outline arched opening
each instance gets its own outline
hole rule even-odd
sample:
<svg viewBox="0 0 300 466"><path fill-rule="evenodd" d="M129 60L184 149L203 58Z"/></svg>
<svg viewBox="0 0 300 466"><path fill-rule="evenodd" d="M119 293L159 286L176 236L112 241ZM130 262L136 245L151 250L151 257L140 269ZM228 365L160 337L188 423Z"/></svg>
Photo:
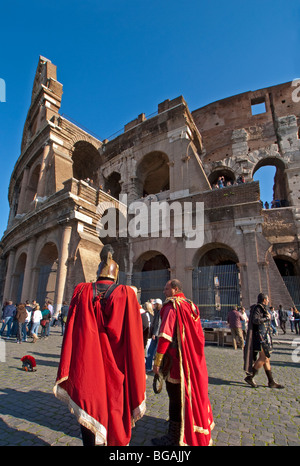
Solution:
<svg viewBox="0 0 300 466"><path fill-rule="evenodd" d="M140 163L137 168L137 189L139 197L144 197L152 194L156 194L170 189L169 174L168 156L164 153L160 152L153 152L148 154L144 157Z"/></svg>
<svg viewBox="0 0 300 466"><path fill-rule="evenodd" d="M300 276L299 269L296 262L287 257L281 256L275 256L274 259L275 263L286 286L295 305L299 309L300 307Z"/></svg>
<svg viewBox="0 0 300 466"><path fill-rule="evenodd" d="M118 172L113 172L105 181L105 185L104 187L105 191L111 195L112 196L118 199L121 192L121 186L120 184L121 176Z"/></svg>
<svg viewBox="0 0 300 466"><path fill-rule="evenodd" d="M197 264L193 272L193 300L199 307L202 318L211 320L215 319L227 321L228 312L234 307L240 305L241 298L240 281L240 275L238 265L239 260L235 252L230 248L225 245L214 244L206 246L199 251L197 257Z"/></svg>
<svg viewBox="0 0 300 466"><path fill-rule="evenodd" d="M212 188L221 188L233 185L235 182L235 176L233 172L229 169L225 167L219 167L210 174L208 178Z"/></svg>
<svg viewBox="0 0 300 466"><path fill-rule="evenodd" d="M286 207L288 203L287 189L285 177L285 167L283 161L275 157L267 157L259 162L255 167L253 173L253 178L255 181L259 181L261 199L264 208Z"/></svg>
<svg viewBox="0 0 300 466"><path fill-rule="evenodd" d="M27 255L23 252L18 259L14 272L12 279L12 295L11 299L16 303L20 303L21 299L25 268L26 264Z"/></svg>
<svg viewBox="0 0 300 466"><path fill-rule="evenodd" d="M150 299L154 299L159 298L163 300L165 299L163 292L164 287L166 283L170 278L170 265L168 260L164 255L157 251L149 251L141 255L139 259L135 263L133 269L132 284L141 290L141 301L142 303Z"/></svg>
<svg viewBox="0 0 300 466"><path fill-rule="evenodd" d="M85 141L80 141L75 143L72 155L73 165L73 177L78 180L83 180L89 182L90 185L98 189L99 180L98 179L98 170L100 166L100 156L98 151L92 144Z"/></svg>
<svg viewBox="0 0 300 466"><path fill-rule="evenodd" d="M38 278L37 283L36 296L36 300L42 308L47 298L53 300L54 302L56 281L58 262L58 251L56 245L50 242L45 244L40 253L37 262Z"/></svg>

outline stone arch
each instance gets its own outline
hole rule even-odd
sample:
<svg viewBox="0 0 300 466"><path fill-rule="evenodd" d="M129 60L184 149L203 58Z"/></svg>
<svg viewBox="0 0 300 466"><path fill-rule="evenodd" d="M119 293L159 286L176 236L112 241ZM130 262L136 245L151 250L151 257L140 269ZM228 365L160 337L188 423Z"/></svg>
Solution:
<svg viewBox="0 0 300 466"><path fill-rule="evenodd" d="M165 284L170 278L170 263L166 256L158 251L153 250L142 253L133 265L132 284L140 290L141 294L141 303L151 299L159 298L164 300L163 290Z"/></svg>
<svg viewBox="0 0 300 466"><path fill-rule="evenodd" d="M238 266L239 260L237 255L231 247L221 243L212 243L204 246L197 251L194 257L193 284L193 300L199 307L202 318L227 320L227 313L234 307L240 305L241 299L241 295L240 274Z"/></svg>
<svg viewBox="0 0 300 466"><path fill-rule="evenodd" d="M274 206L280 207L284 207L288 205L288 189L285 174L286 165L284 161L281 157L271 156L265 156L256 163L253 168L252 173L252 178L257 173L259 169L264 168L262 167L272 166L276 168L276 172L274 177L273 194L273 201L275 202Z"/></svg>
<svg viewBox="0 0 300 466"><path fill-rule="evenodd" d="M87 141L83 140L78 140L74 145L72 149L71 155L73 163L73 178L80 180L89 180L93 182L95 188L99 188L99 169L101 164L101 160L100 155L98 151L94 145Z"/></svg>
<svg viewBox="0 0 300 466"><path fill-rule="evenodd" d="M107 193L116 198L118 198L121 192L121 183L120 185L121 178L121 174L115 171L113 171L105 181L104 188Z"/></svg>
<svg viewBox="0 0 300 466"><path fill-rule="evenodd" d="M237 253L229 246L223 243L210 243L205 245L197 251L194 256L193 263L194 267L215 265L238 264L239 260Z"/></svg>
<svg viewBox="0 0 300 466"><path fill-rule="evenodd" d="M230 184L234 184L236 180L235 174L233 170L231 168L223 166L219 166L213 170L209 175L208 178L210 183L212 187L218 184L218 181L220 177L224 177L224 186L228 185L228 183Z"/></svg>
<svg viewBox="0 0 300 466"><path fill-rule="evenodd" d="M136 174L137 192L140 197L144 197L152 194L156 194L162 191L166 191L170 189L169 160L168 156L164 152L158 151L147 153L140 161L137 166Z"/></svg>
<svg viewBox="0 0 300 466"><path fill-rule="evenodd" d="M55 295L56 279L58 264L58 249L56 244L52 241L48 241L42 245L37 256L35 268L35 294L37 302L42 306L44 305L46 298L48 298L54 301Z"/></svg>

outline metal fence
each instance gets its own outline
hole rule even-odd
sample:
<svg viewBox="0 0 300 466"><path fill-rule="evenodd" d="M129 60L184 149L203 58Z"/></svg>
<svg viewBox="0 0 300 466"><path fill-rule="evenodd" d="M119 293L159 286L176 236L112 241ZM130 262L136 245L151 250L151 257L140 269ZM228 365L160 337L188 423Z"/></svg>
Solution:
<svg viewBox="0 0 300 466"><path fill-rule="evenodd" d="M141 290L141 303L143 303L150 299L155 298L153 299L160 298L163 302L165 298L163 293L164 287L166 283L170 278L170 272L166 269L162 269L164 270L159 270L139 272L134 272L132 276L132 285L136 287Z"/></svg>
<svg viewBox="0 0 300 466"><path fill-rule="evenodd" d="M200 309L201 318L208 319L216 319L227 320L227 313L235 306L239 306L241 301L240 281L239 268L234 264L230 264L228 265L220 265L199 267L193 270L193 299Z"/></svg>

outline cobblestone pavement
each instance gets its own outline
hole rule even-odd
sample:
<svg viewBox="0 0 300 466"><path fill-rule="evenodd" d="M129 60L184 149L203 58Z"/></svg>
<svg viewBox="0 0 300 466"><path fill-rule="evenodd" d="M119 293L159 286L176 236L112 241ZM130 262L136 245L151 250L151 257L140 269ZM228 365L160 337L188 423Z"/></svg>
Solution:
<svg viewBox="0 0 300 466"><path fill-rule="evenodd" d="M300 445L300 392L300 337L288 331L287 335L275 337L274 351L271 360L274 378L285 385L285 390L268 389L267 380L262 370L257 376L258 388L253 389L244 382L242 351L230 348L207 345L205 350L209 376L209 392L216 426L213 432L214 446L265 446L269 445L286 446ZM36 343L26 342L18 344L13 340L0 340L0 419L0 445L21 446L78 446L82 445L79 427L74 417L63 403L55 398L52 391L58 366L62 339L59 327L55 327L47 340L40 340ZM151 446L151 438L165 433L168 408L168 401L165 389L158 395L154 394L152 388L152 375L147 376L147 411L144 417L138 421L133 431L131 446ZM23 372L20 358L26 354L34 356L37 362L37 372Z"/></svg>

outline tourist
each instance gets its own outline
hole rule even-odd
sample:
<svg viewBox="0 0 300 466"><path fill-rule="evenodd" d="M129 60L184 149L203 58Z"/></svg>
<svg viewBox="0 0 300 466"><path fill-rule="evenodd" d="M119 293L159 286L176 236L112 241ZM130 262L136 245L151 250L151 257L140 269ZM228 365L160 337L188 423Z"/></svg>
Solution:
<svg viewBox="0 0 300 466"><path fill-rule="evenodd" d="M261 292L258 296L256 305L251 306L250 312L248 329L244 354L244 369L247 375L245 379L246 382L253 387L257 387L254 377L256 376L260 368L264 367L265 372L268 380L268 386L271 388L284 388L284 386L279 384L274 381L271 368L270 357L273 347L270 320L270 314L267 308L269 301L269 297Z"/></svg>
<svg viewBox="0 0 300 466"><path fill-rule="evenodd" d="M17 343L21 344L22 340L22 330L25 323L26 319L28 315L26 308L26 306L24 303L20 303L17 307L15 317L16 322L17 320L17 333L16 337L17 339Z"/></svg>
<svg viewBox="0 0 300 466"><path fill-rule="evenodd" d="M48 304L45 304L41 312L42 312L42 319L40 323L42 328L41 331L41 338L48 338L48 327L50 326L51 314L49 309L48 308Z"/></svg>
<svg viewBox="0 0 300 466"><path fill-rule="evenodd" d="M37 304L36 303L35 308L32 313L32 320L31 318L32 324L31 329L32 343L35 343L38 339L38 333L40 325L40 323L42 319L42 314L40 308L41 307Z"/></svg>
<svg viewBox="0 0 300 466"><path fill-rule="evenodd" d="M140 316L140 306L134 291L130 286L117 285L118 273L118 264L112 259L113 249L107 244L100 253L101 261L98 270L96 283L81 283L75 287L69 310L62 347L61 355L54 392L57 397L68 404L80 424L84 446L106 445L111 446L126 446L130 442L132 426L145 413L145 398L146 382L142 324Z"/></svg>
<svg viewBox="0 0 300 466"><path fill-rule="evenodd" d="M64 335L65 327L65 326L67 319L69 308L66 301L63 301L63 304L60 311L60 316L59 316L61 323L61 335Z"/></svg>
<svg viewBox="0 0 300 466"><path fill-rule="evenodd" d="M277 313L272 305L270 308L271 323L271 327L273 332L273 335L275 335L279 332L277 330L278 324L278 318Z"/></svg>
<svg viewBox="0 0 300 466"><path fill-rule="evenodd" d="M158 298L158 299L153 300L153 304L154 316L150 330L150 336L151 340L148 349L146 357L146 372L151 372L152 370L153 359L156 351L158 340L159 331L161 322L160 313L162 306L162 300Z"/></svg>
<svg viewBox="0 0 300 466"><path fill-rule="evenodd" d="M156 446L174 445L207 446L211 444L211 431L213 427L213 417L208 394L208 378L204 350L205 339L202 329L199 310L191 301L185 298L180 281L175 279L167 282L164 289L164 293L167 299L161 310L161 326L156 355L154 360L153 371L157 379L161 370L165 372L166 380L166 387L169 399L169 424L168 433L162 437L152 439L152 443ZM168 372L164 366L165 359L169 360ZM197 430L193 427L198 426L202 428Z"/></svg>
<svg viewBox="0 0 300 466"><path fill-rule="evenodd" d="M12 301L8 301L6 305L4 307L2 315L2 326L0 332L1 337L7 325L7 333L5 337L10 338L11 331L15 314L16 312L16 307L13 303Z"/></svg>
<svg viewBox="0 0 300 466"><path fill-rule="evenodd" d="M293 310L294 322L296 334L300 334L300 313L295 306L294 308L293 306Z"/></svg>
<svg viewBox="0 0 300 466"><path fill-rule="evenodd" d="M282 305L279 305L278 315L279 317L280 327L284 334L286 334L286 323L288 319L288 315L287 311L282 308Z"/></svg>
<svg viewBox="0 0 300 466"><path fill-rule="evenodd" d="M241 322L242 326L243 339L245 342L247 332L248 324L248 320L249 320L246 312L244 307L242 307L239 309Z"/></svg>
<svg viewBox="0 0 300 466"><path fill-rule="evenodd" d="M24 323L22 327L22 341L26 342L27 341L27 337L29 330L29 325L31 321L32 308L30 305L28 299L25 304L27 315Z"/></svg>
<svg viewBox="0 0 300 466"><path fill-rule="evenodd" d="M232 342L234 350L237 350L237 346L238 347L242 349L244 346L244 341L242 327L242 318L241 313L236 309L238 308L235 308L230 311L229 312L227 318L227 323L228 323L231 330Z"/></svg>

